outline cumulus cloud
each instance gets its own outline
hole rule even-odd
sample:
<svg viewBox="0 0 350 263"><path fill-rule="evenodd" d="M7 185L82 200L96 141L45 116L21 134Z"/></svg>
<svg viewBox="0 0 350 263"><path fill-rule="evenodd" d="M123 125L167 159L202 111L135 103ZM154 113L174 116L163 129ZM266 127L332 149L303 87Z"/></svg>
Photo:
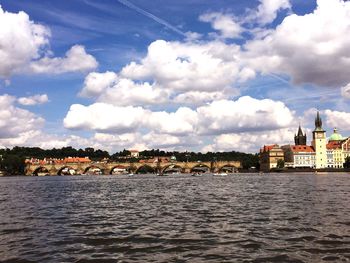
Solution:
<svg viewBox="0 0 350 263"><path fill-rule="evenodd" d="M219 91L226 88L231 88L233 84L241 78L243 74L246 79L246 70L242 73L243 69L239 57L240 46L232 44L226 44L222 42L216 41L200 44L190 43L168 42L161 40L157 40L149 45L147 56L141 60L141 63L132 62L123 68L121 72L122 77L138 80L146 80L151 79L156 83L163 88L178 92L195 91L203 91L210 92Z"/></svg>
<svg viewBox="0 0 350 263"><path fill-rule="evenodd" d="M80 129L89 130L107 133L115 133L113 132L126 133L131 131L144 130L165 134L180 136L193 135L216 134L252 131L274 130L289 126L293 119L293 113L281 102L276 102L268 99L262 100L258 100L247 96L238 99L237 101L226 100L216 101L204 106L201 106L195 110L185 107L180 107L176 112L154 111L146 110L140 107L127 106L129 107L114 106L110 104L100 103L96 103L89 106L77 105L72 105L64 121L65 127L69 129Z"/></svg>
<svg viewBox="0 0 350 263"><path fill-rule="evenodd" d="M80 92L80 96L92 98L97 101L117 105L150 105L161 104L165 105L170 103L181 104L194 104L199 105L219 99L227 99L238 95L239 91L234 85L255 77L255 71L241 63L239 56L240 50L238 46L214 41L206 44L194 43L167 42L160 39L150 44L147 55L140 63L132 62L123 68L120 73L116 73L108 71L103 73L93 72L87 75L83 88Z"/></svg>
<svg viewBox="0 0 350 263"><path fill-rule="evenodd" d="M326 124L330 127L336 127L340 129L340 130L349 131L350 131L350 113L346 112L338 111L334 111L327 109L329 110L325 110L326 120Z"/></svg>
<svg viewBox="0 0 350 263"><path fill-rule="evenodd" d="M214 12L212 13L207 13L200 16L199 19L200 21L205 22L211 23L212 28L220 32L220 37L225 38L238 38L242 32L243 31L239 23L238 23L233 15Z"/></svg>
<svg viewBox="0 0 350 263"><path fill-rule="evenodd" d="M120 78L115 72L108 72L103 73L91 72L85 79L84 86L80 93L81 96L86 97L93 98L97 101L117 105L124 105L122 106L131 105L160 104L168 102L169 93L166 89L162 89L155 84L151 84L147 82L137 83L132 80L125 78Z"/></svg>
<svg viewBox="0 0 350 263"><path fill-rule="evenodd" d="M5 11L0 7L0 40L0 78L9 78L11 75L25 72L28 73L54 73L56 74L68 72L85 71L93 69L97 67L97 62L94 57L86 53L84 47L78 45L74 46L66 53L66 57L62 58L49 57L48 54L52 53L49 48L50 31L48 27L41 25L30 20L29 16L24 12L13 13Z"/></svg>
<svg viewBox="0 0 350 263"><path fill-rule="evenodd" d="M259 23L264 25L272 22L276 19L278 11L285 9L290 9L291 5L289 0L260 0L260 2L261 2L256 11L253 15L254 19L258 21Z"/></svg>
<svg viewBox="0 0 350 263"><path fill-rule="evenodd" d="M281 102L277 102L269 99L259 100L252 98L248 96L244 96L235 101L227 100L215 101L208 105L197 108L197 111L200 117L200 133L207 134L234 133L233 132L274 130L280 128L287 127L293 120L293 112Z"/></svg>
<svg viewBox="0 0 350 263"><path fill-rule="evenodd" d="M225 134L219 135L214 138L213 143L206 146L202 149L203 152L212 151L231 151L233 150L247 152L258 152L260 147L264 145L275 144L283 145L288 144L293 144L293 140L295 132L295 129L285 128L271 131L257 132L240 133L232 134Z"/></svg>
<svg viewBox="0 0 350 263"><path fill-rule="evenodd" d="M146 125L154 131L161 133L177 135L185 135L190 134L195 132L198 120L198 116L197 113L189 108L184 107L180 107L177 111L172 113L164 112L152 112L148 120Z"/></svg>
<svg viewBox="0 0 350 263"><path fill-rule="evenodd" d="M244 48L244 58L250 66L256 70L266 73L274 72L287 74L292 77L293 82L297 84L304 83L310 83L322 86L340 86L345 85L350 82L350 76L347 69L350 67L350 40L348 36L350 33L350 2L346 2L341 0L317 0L317 7L312 13L304 15L298 15L294 14L287 16L279 26L274 30L270 30L268 34L261 39L256 39L247 43Z"/></svg>
<svg viewBox="0 0 350 263"><path fill-rule="evenodd" d="M95 98L100 96L106 89L114 86L118 79L118 77L116 73L109 71L108 71L104 73L92 72L87 75L84 82L84 86L80 93L81 96L91 98Z"/></svg>
<svg viewBox="0 0 350 263"><path fill-rule="evenodd" d="M4 11L0 5L0 62L0 77L7 78L13 74L23 69L24 66L28 65L31 60L39 58L49 43L50 31L47 27L37 24L30 20L28 15L24 12L12 13Z"/></svg>
<svg viewBox="0 0 350 263"><path fill-rule="evenodd" d="M32 96L26 97L21 97L17 99L18 103L25 106L30 106L42 104L47 103L49 100L47 94L43 94L39 95L40 94Z"/></svg>
<svg viewBox="0 0 350 263"><path fill-rule="evenodd" d="M41 128L44 124L44 120L40 117L31 112L21 108L14 106L16 98L8 95L2 95L0 98L0 139L4 139L9 138L15 139L22 136L21 134L35 131Z"/></svg>
<svg viewBox="0 0 350 263"><path fill-rule="evenodd" d="M78 104L73 104L71 107L64 120L64 126L69 129L80 129L93 130L99 132L108 132L125 133L137 130L138 127L143 124L145 115L147 115L147 111L140 107L131 107L133 106L123 107L115 106L104 103L96 103L89 106L85 106Z"/></svg>
<svg viewBox="0 0 350 263"><path fill-rule="evenodd" d="M61 58L56 57L50 58L52 57L44 57L39 60L32 62L30 66L32 72L37 73L48 73L59 74L69 72L84 72L92 70L97 68L98 64L95 58L91 55L87 54L84 47L80 45L74 45L71 49L66 52L65 57Z"/></svg>

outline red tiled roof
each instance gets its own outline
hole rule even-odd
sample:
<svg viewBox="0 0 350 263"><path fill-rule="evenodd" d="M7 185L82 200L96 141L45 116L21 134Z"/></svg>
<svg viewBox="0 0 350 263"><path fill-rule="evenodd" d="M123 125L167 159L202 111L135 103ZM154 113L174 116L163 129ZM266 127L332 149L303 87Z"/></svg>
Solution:
<svg viewBox="0 0 350 263"><path fill-rule="evenodd" d="M264 145L263 148L260 149L261 152L267 152L271 150L278 145L275 144L273 145Z"/></svg>
<svg viewBox="0 0 350 263"><path fill-rule="evenodd" d="M304 145L292 145L291 148L292 151L295 152L315 152L314 148L312 146Z"/></svg>
<svg viewBox="0 0 350 263"><path fill-rule="evenodd" d="M83 163L90 162L92 161L88 158L74 157L67 157L65 158L64 158L63 162L66 163L79 163L77 162Z"/></svg>
<svg viewBox="0 0 350 263"><path fill-rule="evenodd" d="M341 141L331 141L329 142L328 142L327 146L326 144L327 149L336 149L341 148Z"/></svg>

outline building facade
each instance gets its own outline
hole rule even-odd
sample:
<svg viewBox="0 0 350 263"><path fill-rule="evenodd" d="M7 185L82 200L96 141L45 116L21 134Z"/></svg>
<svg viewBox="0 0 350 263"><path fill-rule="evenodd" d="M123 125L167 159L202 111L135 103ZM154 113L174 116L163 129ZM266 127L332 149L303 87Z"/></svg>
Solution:
<svg viewBox="0 0 350 263"><path fill-rule="evenodd" d="M284 161L284 153L282 149L279 145L275 144L274 145L270 145L266 146L266 145L260 149L260 160L259 158L260 164L260 170L265 172L269 171L274 168L277 168L278 162L279 160Z"/></svg>
<svg viewBox="0 0 350 263"><path fill-rule="evenodd" d="M286 167L299 168L313 168L315 167L315 163L316 155L314 150L312 146L302 145L284 145L286 146L282 146L284 153Z"/></svg>
<svg viewBox="0 0 350 263"><path fill-rule="evenodd" d="M343 138L341 134L339 134L337 129L335 128L332 135L330 137L328 142L326 146L327 148L327 167L330 168L343 168L346 160L346 158L350 156L350 137L348 138Z"/></svg>
<svg viewBox="0 0 350 263"><path fill-rule="evenodd" d="M306 133L303 132L300 126L294 137L295 145L285 145L280 148L277 144L266 146L260 149L260 165L262 171L267 171L277 167L277 163L279 159L283 158L286 168L312 168L316 169L337 168L343 168L347 157L350 157L350 137L346 138L342 137L335 128L332 134L327 141L326 131L322 127L322 120L318 111L315 120L315 127L312 133L312 141L311 146L307 145Z"/></svg>

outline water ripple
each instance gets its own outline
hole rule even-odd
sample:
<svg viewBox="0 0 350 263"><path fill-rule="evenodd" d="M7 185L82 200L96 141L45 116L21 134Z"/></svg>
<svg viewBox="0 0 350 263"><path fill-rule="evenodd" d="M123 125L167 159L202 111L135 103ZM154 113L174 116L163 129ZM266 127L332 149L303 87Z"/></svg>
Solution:
<svg viewBox="0 0 350 263"><path fill-rule="evenodd" d="M313 174L283 174L263 176L247 174L222 177L207 176L201 177L193 177L182 175L163 177L140 175L133 177L111 176L37 177L24 177L0 178L0 263L26 262L207 262L350 262L350 174L329 174L325 176L317 176Z"/></svg>

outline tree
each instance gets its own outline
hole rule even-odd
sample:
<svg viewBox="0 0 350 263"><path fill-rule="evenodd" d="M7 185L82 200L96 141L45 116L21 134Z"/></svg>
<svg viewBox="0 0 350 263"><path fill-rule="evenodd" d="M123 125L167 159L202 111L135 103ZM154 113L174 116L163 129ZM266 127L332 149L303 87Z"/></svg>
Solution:
<svg viewBox="0 0 350 263"><path fill-rule="evenodd" d="M24 169L25 165L24 162L24 158L13 154L8 154L2 157L4 158L1 161L1 166L4 170L10 174L15 175L20 175L24 174Z"/></svg>
<svg viewBox="0 0 350 263"><path fill-rule="evenodd" d="M284 160L280 159L277 161L277 168L281 168L279 169L284 168L285 162Z"/></svg>

